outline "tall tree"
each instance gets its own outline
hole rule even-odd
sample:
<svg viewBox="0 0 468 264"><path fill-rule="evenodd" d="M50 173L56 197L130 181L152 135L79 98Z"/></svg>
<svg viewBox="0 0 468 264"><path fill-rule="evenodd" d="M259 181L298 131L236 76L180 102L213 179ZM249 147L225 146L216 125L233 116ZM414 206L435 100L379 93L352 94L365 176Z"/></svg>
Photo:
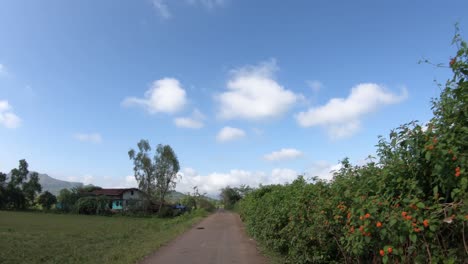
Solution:
<svg viewBox="0 0 468 264"><path fill-rule="evenodd" d="M169 145L165 145L159 144L157 147L155 159L156 171L156 192L159 198L159 210L160 212L167 192L175 188L179 170L180 170L179 162L175 153Z"/></svg>
<svg viewBox="0 0 468 264"><path fill-rule="evenodd" d="M34 205L35 201L36 195L42 191L42 187L39 182L39 176L37 172L33 172L29 174L29 181L23 183L22 188L23 193L28 203L28 205Z"/></svg>
<svg viewBox="0 0 468 264"><path fill-rule="evenodd" d="M7 193L7 207L14 209L25 209L27 204L25 194L21 188L27 178L29 172L28 167L28 163L23 159L19 161L19 167L11 170L10 175L10 180L8 183L6 191Z"/></svg>
<svg viewBox="0 0 468 264"><path fill-rule="evenodd" d="M159 144L157 147L155 156L151 159L151 148L148 140L141 140L138 144L138 153L133 148L128 152L129 158L133 160L134 168L134 175L140 189L144 191L148 196L147 198L148 206L150 201L151 197L157 197L159 201L159 209L160 213L166 193L174 188L176 184L177 175L180 168L178 160L172 148L168 145L163 145Z"/></svg>
<svg viewBox="0 0 468 264"><path fill-rule="evenodd" d="M151 147L148 140L142 140L137 144L138 148L138 153L132 148L128 153L130 159L133 160L134 168L133 166L134 175L140 189L146 193L146 205L148 210L150 203L150 198L154 195L156 187L156 176L155 172L156 170L156 166L153 162L150 156Z"/></svg>

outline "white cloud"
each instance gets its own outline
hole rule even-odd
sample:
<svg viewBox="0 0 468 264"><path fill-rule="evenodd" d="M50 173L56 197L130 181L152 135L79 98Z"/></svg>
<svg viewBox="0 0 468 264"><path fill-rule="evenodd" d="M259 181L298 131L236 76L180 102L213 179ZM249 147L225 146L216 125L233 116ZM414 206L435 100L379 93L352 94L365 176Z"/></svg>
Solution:
<svg viewBox="0 0 468 264"><path fill-rule="evenodd" d="M300 157L304 154L302 152L296 149L290 148L283 148L283 149L264 155L264 159L268 160L269 161L277 161L295 159Z"/></svg>
<svg viewBox="0 0 468 264"><path fill-rule="evenodd" d="M407 90L403 89L400 95L388 91L382 86L371 83L363 83L352 88L351 93L347 98L334 98L324 105L311 108L307 111L298 113L295 117L298 123L303 127L322 126L326 128L331 138L342 138L350 136L357 132L360 128L361 119L365 115L376 111L382 106L399 103L407 98Z"/></svg>
<svg viewBox="0 0 468 264"><path fill-rule="evenodd" d="M258 187L259 185L280 184L290 183L295 180L298 176L304 174L292 169L286 168L275 168L268 173L261 171L250 171L239 169L234 169L223 173L215 172L205 175L201 175L192 168L185 168L180 171L181 176L175 189L181 192L191 192L193 187L197 186L200 192L206 192L208 195L215 196L220 193L220 189L226 187L226 186L237 187L244 184L254 187ZM307 179L313 176L317 176L321 179L326 180L332 180L331 170L339 169L339 164L332 164L325 161L317 161L305 174L305 178Z"/></svg>
<svg viewBox="0 0 468 264"><path fill-rule="evenodd" d="M246 133L242 130L240 129L227 126L223 128L220 131L217 136L217 140L220 142L224 142L239 139L245 137Z"/></svg>
<svg viewBox="0 0 468 264"><path fill-rule="evenodd" d="M188 3L194 5L201 5L208 9L213 9L217 7L220 7L226 4L227 2L227 0L187 0Z"/></svg>
<svg viewBox="0 0 468 264"><path fill-rule="evenodd" d="M203 127L204 125L203 121L205 118L203 114L197 109L195 109L190 117L179 117L174 119L174 122L177 127L185 128L198 129Z"/></svg>
<svg viewBox="0 0 468 264"><path fill-rule="evenodd" d="M2 125L6 127L7 128L11 128L11 129L19 127L22 121L17 115L12 112L12 108L8 101L4 100L0 100L0 125Z"/></svg>
<svg viewBox="0 0 468 264"><path fill-rule="evenodd" d="M319 81L315 80L311 81L306 81L307 85L311 88L313 92L317 93L318 92L323 88L323 84Z"/></svg>
<svg viewBox="0 0 468 264"><path fill-rule="evenodd" d="M150 89L146 91L143 98L129 97L125 98L121 105L126 106L138 106L142 107L152 114L160 112L167 113L174 113L179 111L183 109L187 102L186 91L182 87L180 83L177 79L171 78L164 78L159 80L154 81Z"/></svg>
<svg viewBox="0 0 468 264"><path fill-rule="evenodd" d="M172 16L167 5L164 0L152 0L152 4L154 8L157 12L160 17L164 19L168 19Z"/></svg>
<svg viewBox="0 0 468 264"><path fill-rule="evenodd" d="M82 180L83 184L87 185L92 184L95 180L94 176L90 175L84 175L82 178Z"/></svg>
<svg viewBox="0 0 468 264"><path fill-rule="evenodd" d="M215 97L219 104L219 110L218 117L225 119L237 119L258 120L279 117L294 105L302 96L296 94L280 85L274 78L274 73L278 68L275 61L272 60L255 66L248 66L232 71L231 79L227 83L227 91L220 94Z"/></svg>
<svg viewBox="0 0 468 264"><path fill-rule="evenodd" d="M317 176L320 179L328 181L332 180L333 176L332 172L340 169L341 168L341 164L333 164L326 161L316 161L312 163L312 164L309 168L306 173L308 177L313 177Z"/></svg>
<svg viewBox="0 0 468 264"><path fill-rule="evenodd" d="M82 133L78 133L73 136L76 140L78 140L82 142L99 143L103 142L102 141L102 138L100 134L98 133L88 133L90 134Z"/></svg>

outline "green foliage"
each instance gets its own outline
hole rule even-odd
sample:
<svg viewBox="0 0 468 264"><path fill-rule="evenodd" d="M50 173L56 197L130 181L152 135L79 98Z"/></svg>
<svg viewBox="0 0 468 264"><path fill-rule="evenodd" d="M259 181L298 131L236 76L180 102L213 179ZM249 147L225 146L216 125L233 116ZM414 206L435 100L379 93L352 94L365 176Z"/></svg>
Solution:
<svg viewBox="0 0 468 264"><path fill-rule="evenodd" d="M25 209L35 204L35 199L38 192L39 194L42 188L39 182L39 178L37 173L29 173L28 164L24 159L19 161L19 166L11 171L10 175L11 175L9 182L6 184L6 175L0 172L0 208L20 210ZM29 174L29 180L27 179Z"/></svg>
<svg viewBox="0 0 468 264"><path fill-rule="evenodd" d="M235 204L243 197L239 188L233 188L229 186L225 187L226 188L221 189L221 198L224 205L224 208L229 210L234 208Z"/></svg>
<svg viewBox="0 0 468 264"><path fill-rule="evenodd" d="M50 210L50 209L57 201L57 200L56 196L51 193L47 191L43 193L38 197L38 203L44 208L42 209Z"/></svg>
<svg viewBox="0 0 468 264"><path fill-rule="evenodd" d="M86 214L90 215L92 214L101 215L105 215L110 214L109 200L105 197L101 196L84 196L86 197L82 197L77 200L75 206L74 204L74 209L77 213L82 214Z"/></svg>
<svg viewBox="0 0 468 264"><path fill-rule="evenodd" d="M67 189L64 189L60 190L58 197L57 195L57 200L58 202L56 207L60 210L66 212L71 212L75 209L75 204L80 197L79 190L78 188L72 188L71 190Z"/></svg>
<svg viewBox="0 0 468 264"><path fill-rule="evenodd" d="M354 166L346 159L342 161L341 168L334 173L334 180L328 183L316 180L308 183L301 177L291 184L264 186L248 194L239 203L240 213L246 224L248 232L269 248L286 256L291 263L461 263L468 259L467 226L468 222L468 177L467 173L468 133L468 45L456 34L454 42L459 49L456 55L449 63L455 77L448 80L439 97L433 101L434 116L426 126L414 121L392 130L388 139L381 137L377 145L377 158L370 157L370 161L364 166Z"/></svg>
<svg viewBox="0 0 468 264"><path fill-rule="evenodd" d="M180 168L179 162L175 153L169 145L165 145L159 144L156 150L155 162L156 168L155 172L156 174L156 194L158 198L159 196L160 210L164 202L167 192L174 189L176 185L176 182Z"/></svg>
<svg viewBox="0 0 468 264"><path fill-rule="evenodd" d="M128 153L130 159L133 160L135 178L139 185L139 188L147 194L148 200L155 196L159 199L160 209L164 202L165 196L167 192L175 188L178 172L180 168L178 160L176 155L172 148L168 145L163 145L159 144L157 147L155 156L154 157L154 162L150 156L151 147L148 140L142 140L137 144L139 151L137 152L131 149Z"/></svg>

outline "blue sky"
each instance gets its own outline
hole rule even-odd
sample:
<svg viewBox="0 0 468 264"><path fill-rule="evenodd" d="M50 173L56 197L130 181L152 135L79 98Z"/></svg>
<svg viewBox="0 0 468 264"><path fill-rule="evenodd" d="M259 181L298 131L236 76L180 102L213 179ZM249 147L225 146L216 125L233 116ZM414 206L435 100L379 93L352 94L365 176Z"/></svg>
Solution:
<svg viewBox="0 0 468 264"><path fill-rule="evenodd" d="M10 171L20 159L26 158L32 169L61 179L82 181L106 187L133 186L132 165L126 153L142 138L150 140L151 144L170 144L178 155L183 175L177 189L185 192L195 185L212 194L225 185L283 183L301 173L329 178L329 173L344 156L358 163L374 152L378 134L387 136L391 128L412 120L428 121L431 117L430 99L440 94L434 79L444 82L450 75L449 70L417 63L425 57L436 63L447 63L456 49L450 45L454 32L454 23L459 22L463 34L468 27L466 1L245 1L228 0L31 1L16 0L0 2L0 171Z"/></svg>

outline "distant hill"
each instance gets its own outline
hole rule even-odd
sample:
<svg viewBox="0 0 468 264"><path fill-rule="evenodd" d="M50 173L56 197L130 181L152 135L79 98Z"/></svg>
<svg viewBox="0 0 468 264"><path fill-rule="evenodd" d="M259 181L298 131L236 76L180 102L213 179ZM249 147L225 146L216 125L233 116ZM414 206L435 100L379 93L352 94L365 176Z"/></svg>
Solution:
<svg viewBox="0 0 468 264"><path fill-rule="evenodd" d="M77 182L72 182L60 180L54 178L46 174L39 174L39 181L42 187L42 192L47 191L57 196L60 190L65 188L70 189L74 187L84 187L83 183Z"/></svg>
<svg viewBox="0 0 468 264"><path fill-rule="evenodd" d="M185 197L186 195L180 192L174 191L170 191L166 196L166 200L173 203L177 202L181 199Z"/></svg>
<svg viewBox="0 0 468 264"><path fill-rule="evenodd" d="M54 178L46 174L40 174L39 172L39 183L41 184L42 188L42 192L47 191L57 196L60 190L65 188L70 189L74 187L84 187L83 183L77 182L72 182L60 180ZM7 180L10 176L10 172L7 176Z"/></svg>

